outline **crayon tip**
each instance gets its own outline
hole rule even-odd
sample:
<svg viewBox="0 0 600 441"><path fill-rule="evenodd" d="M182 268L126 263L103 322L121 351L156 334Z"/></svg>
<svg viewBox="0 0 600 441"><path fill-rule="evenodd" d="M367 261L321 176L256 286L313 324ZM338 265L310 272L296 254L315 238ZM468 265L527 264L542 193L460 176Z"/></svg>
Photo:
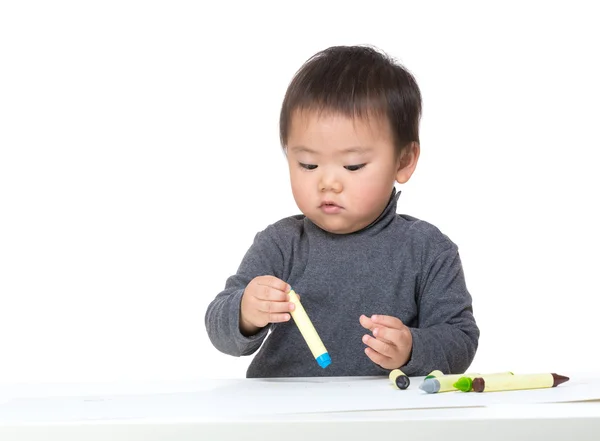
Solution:
<svg viewBox="0 0 600 441"><path fill-rule="evenodd" d="M389 378L394 386L399 389L403 390L408 388L410 384L410 380L408 376L405 375L402 371L398 369L394 369L389 373Z"/></svg>
<svg viewBox="0 0 600 441"><path fill-rule="evenodd" d="M438 380L434 378L430 378L432 379L427 379L423 381L423 383L418 387L422 390L428 393L437 393L440 389L440 384Z"/></svg>
<svg viewBox="0 0 600 441"><path fill-rule="evenodd" d="M408 377L404 375L400 375L396 378L395 383L396 385L399 389L404 390L408 388L410 384L410 381Z"/></svg>
<svg viewBox="0 0 600 441"><path fill-rule="evenodd" d="M460 377L453 385L455 388L464 392L468 392L471 391L472 387L472 379L469 377Z"/></svg>
<svg viewBox="0 0 600 441"><path fill-rule="evenodd" d="M569 377L564 376L556 374L553 373L552 375L554 380L553 385L553 387L555 387L569 380Z"/></svg>
<svg viewBox="0 0 600 441"><path fill-rule="evenodd" d="M472 380L472 390L476 392L483 392L485 388L485 381L482 377L477 377Z"/></svg>
<svg viewBox="0 0 600 441"><path fill-rule="evenodd" d="M435 370L431 372L424 378L427 379L439 377L445 375L439 370Z"/></svg>

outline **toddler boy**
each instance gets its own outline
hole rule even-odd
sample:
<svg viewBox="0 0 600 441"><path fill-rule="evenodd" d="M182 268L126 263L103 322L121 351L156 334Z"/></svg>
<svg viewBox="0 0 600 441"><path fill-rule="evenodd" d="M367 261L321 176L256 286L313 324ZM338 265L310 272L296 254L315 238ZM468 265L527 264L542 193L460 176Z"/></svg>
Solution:
<svg viewBox="0 0 600 441"><path fill-rule="evenodd" d="M447 374L464 372L472 362L478 345L479 331L474 318L457 246L435 226L410 216L395 213L399 196L394 183L404 184L411 178L420 156L419 125L421 113L421 94L415 79L406 69L376 49L359 46L331 47L311 57L296 74L286 92L280 115L280 140L287 157L293 196L302 214L279 220L258 233L238 268L206 310L205 324L211 341L222 352L236 356L253 354L260 348L248 368L247 377L350 376L387 375L391 369L399 368L409 376L426 375L437 368ZM325 370L319 367L290 315L294 306L287 295L292 287L301 297L301 301L333 361Z"/></svg>

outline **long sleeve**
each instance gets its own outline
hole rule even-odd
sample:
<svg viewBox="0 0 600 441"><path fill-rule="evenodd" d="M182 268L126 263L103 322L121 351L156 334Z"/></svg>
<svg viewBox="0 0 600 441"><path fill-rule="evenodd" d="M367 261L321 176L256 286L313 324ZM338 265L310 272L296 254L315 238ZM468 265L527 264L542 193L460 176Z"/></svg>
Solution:
<svg viewBox="0 0 600 441"><path fill-rule="evenodd" d="M441 252L436 252L431 261L422 274L417 295L419 321L418 326L410 328L413 340L412 359L401 369L408 375L426 375L437 368L446 374L465 372L473 360L477 349L480 332L473 317L472 300L466 286L463 270L457 247L452 242L448 248L447 241Z"/></svg>
<svg viewBox="0 0 600 441"><path fill-rule="evenodd" d="M284 258L282 253L273 237L275 233L274 228L271 226L256 235L252 245L246 253L235 275L230 276L227 280L224 288L208 306L205 317L205 324L209 338L215 347L221 352L235 356L249 355L255 352L261 345L268 333L269 326L262 329L255 335L247 337L242 334L239 327L241 298L248 283L257 276L271 275L280 278L283 271Z"/></svg>

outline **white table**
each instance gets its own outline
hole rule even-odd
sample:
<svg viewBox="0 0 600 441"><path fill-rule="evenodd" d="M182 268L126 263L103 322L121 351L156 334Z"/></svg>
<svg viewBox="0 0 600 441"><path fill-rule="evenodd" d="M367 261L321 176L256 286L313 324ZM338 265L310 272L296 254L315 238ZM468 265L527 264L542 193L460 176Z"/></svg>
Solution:
<svg viewBox="0 0 600 441"><path fill-rule="evenodd" d="M249 440L351 440L390 439L419 440L600 440L600 377L575 378L557 388L529 393L524 391L488 394L466 394L458 392L428 395L417 389L422 378L411 378L411 386L406 392L393 389L386 378L359 378L255 380L206 380L177 383L0 386L0 441L27 441L50 440L72 441L113 440L162 440L177 441L222 439Z"/></svg>

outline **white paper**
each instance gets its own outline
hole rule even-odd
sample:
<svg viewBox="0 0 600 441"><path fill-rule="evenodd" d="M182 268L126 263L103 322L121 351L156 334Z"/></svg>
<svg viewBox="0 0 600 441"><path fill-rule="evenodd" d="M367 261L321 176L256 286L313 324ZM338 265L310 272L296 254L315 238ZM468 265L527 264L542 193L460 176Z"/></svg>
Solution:
<svg viewBox="0 0 600 441"><path fill-rule="evenodd" d="M136 388L125 393L66 396L15 397L0 405L0 424L110 420L151 419L155 420L184 419L209 421L229 420L233 417L264 417L288 414L359 411L467 407L477 407L504 404L552 403L594 400L600 400L600 378L575 378L555 388L504 392L480 393L450 392L429 395L418 388L424 377L411 377L411 386L406 390L395 389L386 377L332 378L321 378L214 380L190 384L188 391L182 390L182 384L170 391L168 387L164 387L154 394L151 388L141 393Z"/></svg>

